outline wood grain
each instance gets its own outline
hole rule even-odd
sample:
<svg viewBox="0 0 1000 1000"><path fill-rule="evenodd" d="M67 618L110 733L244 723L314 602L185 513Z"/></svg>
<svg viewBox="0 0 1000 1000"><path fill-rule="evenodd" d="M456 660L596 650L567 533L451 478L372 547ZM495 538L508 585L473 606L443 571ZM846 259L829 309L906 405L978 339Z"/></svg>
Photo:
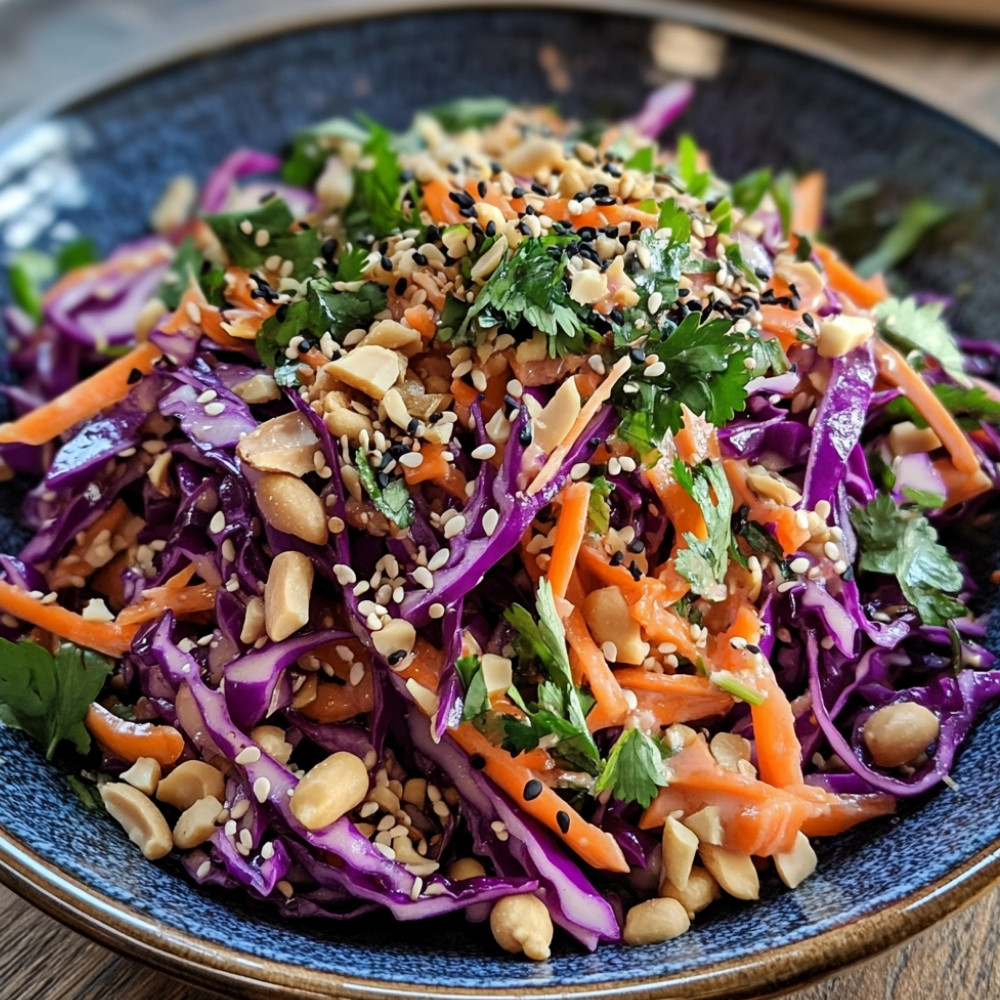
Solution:
<svg viewBox="0 0 1000 1000"><path fill-rule="evenodd" d="M860 17L791 4L730 2L723 6L757 13L817 32L822 38L847 46L872 66L889 67L917 93L937 100L1000 128L1000 35L876 20L862 22ZM785 995L785 1000L972 1000L1000 997L1000 889L994 889L961 911L901 947L823 981ZM188 987L90 942L37 911L0 886L0 1000L211 1000L216 994ZM40 18L34 35L26 28L16 33L20 65L15 67L12 52L0 59L1 118L15 110L19 98L32 92L31 68L53 70L53 24L40 19L41 10L57 6L55 0L42 0L20 8ZM89 8L122 11L122 18L96 19L103 36L120 45L115 34L129 27L125 13L140 10L123 0L94 1ZM155 11L170 17L165 0L151 0L141 6L149 25L155 20ZM215 1L199 6L199 13L218 12L226 5ZM75 50L81 51L76 30L69 33Z"/></svg>

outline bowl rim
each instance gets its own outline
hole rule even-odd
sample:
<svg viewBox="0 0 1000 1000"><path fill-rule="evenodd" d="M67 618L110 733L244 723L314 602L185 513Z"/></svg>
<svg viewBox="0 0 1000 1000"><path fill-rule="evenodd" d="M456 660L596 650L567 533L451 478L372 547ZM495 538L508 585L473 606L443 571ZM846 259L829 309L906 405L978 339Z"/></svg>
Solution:
<svg viewBox="0 0 1000 1000"><path fill-rule="evenodd" d="M897 945L967 905L1000 880L1000 837L937 879L863 916L808 938L745 958L715 963L690 974L657 975L597 984L477 989L403 984L393 981L347 977L271 960L200 938L131 909L45 859L0 825L0 882L58 921L108 948L196 986L217 988L241 997L364 1000L394 994L426 1000L479 1000L520 997L692 1000L724 997L739 1000L776 995L832 974ZM252 12L243 24L216 29L196 41L163 42L155 53L135 57L52 94L0 125L0 150L8 148L32 126L143 77L216 52L313 27L410 14L502 9L609 12L688 24L803 54L855 74L965 126L980 138L1000 147L1000 124L972 110L945 108L931 91L913 93L913 81L897 70L860 56L842 44L757 14L707 6L686 0L499 0L343 0L334 8L301 0L293 11Z"/></svg>

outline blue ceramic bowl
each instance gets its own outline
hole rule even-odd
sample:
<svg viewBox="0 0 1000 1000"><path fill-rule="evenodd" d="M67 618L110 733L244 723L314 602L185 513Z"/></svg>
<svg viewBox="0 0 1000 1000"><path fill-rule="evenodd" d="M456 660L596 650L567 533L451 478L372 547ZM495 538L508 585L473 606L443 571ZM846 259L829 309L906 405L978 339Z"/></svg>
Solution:
<svg viewBox="0 0 1000 1000"><path fill-rule="evenodd" d="M799 983L895 943L960 905L1000 875L1000 712L980 722L955 771L960 793L944 789L900 808L899 814L818 846L819 872L793 893L766 877L760 903L722 902L700 916L690 933L670 943L636 949L607 946L590 955L559 939L550 962L535 965L497 951L486 929L454 920L419 927L380 919L348 924L283 922L240 897L190 885L176 862L146 863L110 818L87 812L68 788L64 771L45 763L21 733L0 730L0 878L30 899L95 938L184 978L246 996L368 996L397 991L422 996L750 996ZM653 78L647 18L589 11L512 10L423 13L339 23L266 38L169 66L8 132L0 147L0 184L32 196L0 232L5 240L30 236L42 245L67 223L94 237L104 252L139 232L166 182L181 171L201 177L235 145L278 148L297 126L357 108L393 126L403 126L414 109L459 95L501 93L521 101L557 101L569 114L615 116L638 107ZM900 200L921 192L957 205L974 202L1000 173L1000 148L951 119L851 73L756 39L731 36L719 76L701 83L681 126L696 133L725 177L764 163L780 167L824 166L834 191L872 177L884 179ZM906 274L914 286L960 295L953 316L960 332L989 331L1000 310L1000 284L995 281L1000 214L995 206L922 248ZM543 41L559 47L572 85L567 93L554 94L535 54ZM0 545L17 550L18 527L6 522ZM18 499L9 492L0 499L10 512Z"/></svg>

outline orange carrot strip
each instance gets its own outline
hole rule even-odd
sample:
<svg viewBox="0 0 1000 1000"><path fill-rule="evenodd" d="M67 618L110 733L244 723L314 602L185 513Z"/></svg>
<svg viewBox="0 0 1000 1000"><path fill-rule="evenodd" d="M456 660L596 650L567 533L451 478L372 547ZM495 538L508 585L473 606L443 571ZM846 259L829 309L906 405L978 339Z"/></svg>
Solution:
<svg viewBox="0 0 1000 1000"><path fill-rule="evenodd" d="M564 598L575 567L577 556L586 533L588 510L592 487L588 482L574 482L564 489L548 571L548 576L555 598Z"/></svg>
<svg viewBox="0 0 1000 1000"><path fill-rule="evenodd" d="M541 792L537 797L526 801L524 794L525 784L536 775L516 760L506 751L493 745L467 721L448 732L469 756L478 755L485 761L484 773L502 789L517 805L555 833L583 860L595 868L624 873L630 869L618 845L612 836L587 822L546 784L542 783Z"/></svg>
<svg viewBox="0 0 1000 1000"><path fill-rule="evenodd" d="M440 479L446 475L448 463L443 457L443 452L447 449L444 445L433 443L428 443L423 445L420 453L422 457L421 464L415 467L405 466L403 470L407 484L412 486L422 482Z"/></svg>
<svg viewBox="0 0 1000 1000"><path fill-rule="evenodd" d="M25 591L5 581L0 581L0 610L81 646L115 657L120 656L129 649L138 626L121 626L113 622L91 621L56 604L43 604L40 599L32 597Z"/></svg>
<svg viewBox="0 0 1000 1000"><path fill-rule="evenodd" d="M950 454L957 470L971 477L980 470L980 463L964 432L960 428L951 414L920 375L914 371L898 351L877 338L872 341L880 377L901 389L907 398L937 435Z"/></svg>
<svg viewBox="0 0 1000 1000"><path fill-rule="evenodd" d="M595 705L587 717L588 728L594 731L623 723L628 713L628 705L622 691L601 650L593 639L579 610L560 599L557 603L557 609L563 619L574 677L579 673L580 679L588 684L595 699Z"/></svg>
<svg viewBox="0 0 1000 1000"><path fill-rule="evenodd" d="M411 328L418 331L425 340L433 339L437 328L432 310L424 304L420 304L405 309L403 315L406 322Z"/></svg>
<svg viewBox="0 0 1000 1000"><path fill-rule="evenodd" d="M829 795L825 805L819 813L809 818L803 823L802 832L808 837L820 837L837 835L863 821L893 814L897 803L893 796L877 794L867 795L835 795L823 793ZM811 799L807 792L822 791L812 786L804 785L800 788L791 788L787 790Z"/></svg>
<svg viewBox="0 0 1000 1000"><path fill-rule="evenodd" d="M143 592L143 600L123 609L116 618L116 623L122 627L146 622L159 618L168 610L172 611L177 617L211 610L215 608L217 588L207 583L181 588L173 588L168 585L149 589Z"/></svg>
<svg viewBox="0 0 1000 1000"><path fill-rule="evenodd" d="M373 710L374 704L374 688L371 670L366 670L359 684L346 684L323 680L318 681L315 699L298 709L305 716L319 723L331 723L342 722Z"/></svg>
<svg viewBox="0 0 1000 1000"><path fill-rule="evenodd" d="M797 233L812 234L818 231L821 225L826 192L826 181L825 172L816 170L804 175L798 180L793 188L791 229Z"/></svg>
<svg viewBox="0 0 1000 1000"><path fill-rule="evenodd" d="M82 531L79 541L74 540L73 546L64 557L55 562L46 575L48 585L51 590L59 590L72 585L74 577L80 577L85 580L95 573L97 568L85 558L90 554L96 538L106 530L112 537L132 516L128 508L121 499L118 499L87 528Z"/></svg>
<svg viewBox="0 0 1000 1000"><path fill-rule="evenodd" d="M86 727L100 747L107 753L126 762L133 763L141 757L150 757L165 767L173 764L184 751L184 739L180 732L172 726L128 721L120 718L96 702L89 707L84 720Z"/></svg>
<svg viewBox="0 0 1000 1000"><path fill-rule="evenodd" d="M162 351L152 343L144 342L65 392L15 421L0 425L0 443L20 443L38 445L47 443L75 425L98 414L101 410L125 397L131 389L130 375L135 369L146 375L152 371L154 363L162 355Z"/></svg>
<svg viewBox="0 0 1000 1000"><path fill-rule="evenodd" d="M722 715L730 710L733 704L732 697L712 684L706 677L682 674L660 674L637 668L626 668L615 671L615 678L623 689L632 690L635 694L649 694L649 699L640 699L640 708L645 707L652 711L661 725L669 725Z"/></svg>
<svg viewBox="0 0 1000 1000"><path fill-rule="evenodd" d="M814 244L812 248L822 263L830 283L834 290L849 297L859 307L869 309L888 297L884 281L876 280L866 281L855 272L830 248L822 244Z"/></svg>

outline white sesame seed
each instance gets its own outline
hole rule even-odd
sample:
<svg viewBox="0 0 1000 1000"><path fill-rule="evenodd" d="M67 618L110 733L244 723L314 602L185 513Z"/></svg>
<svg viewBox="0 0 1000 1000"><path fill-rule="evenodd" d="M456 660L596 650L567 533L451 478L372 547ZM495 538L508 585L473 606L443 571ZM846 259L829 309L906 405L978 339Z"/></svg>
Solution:
<svg viewBox="0 0 1000 1000"><path fill-rule="evenodd" d="M221 402L211 402L204 407L204 412L209 416L218 416L225 412L225 404Z"/></svg>
<svg viewBox="0 0 1000 1000"><path fill-rule="evenodd" d="M251 745L244 748L235 758L236 763L242 765L246 765L255 763L261 759L261 752L258 746Z"/></svg>
<svg viewBox="0 0 1000 1000"><path fill-rule="evenodd" d="M242 233L249 236L253 231L253 223L248 219L244 219L239 223L239 228Z"/></svg>
<svg viewBox="0 0 1000 1000"><path fill-rule="evenodd" d="M821 519L825 520L829 517L832 508L828 500L819 500L815 506L815 512Z"/></svg>
<svg viewBox="0 0 1000 1000"><path fill-rule="evenodd" d="M597 355L591 355L588 359L588 365L596 374L601 375L606 374L605 366L602 358Z"/></svg>
<svg viewBox="0 0 1000 1000"><path fill-rule="evenodd" d="M801 529L805 530L809 530L809 519L807 511L799 510L801 511L796 512L795 519L796 526Z"/></svg>
<svg viewBox="0 0 1000 1000"><path fill-rule="evenodd" d="M433 603L428 609L428 614L431 619L439 619L443 617L445 613L445 609L442 603Z"/></svg>
<svg viewBox="0 0 1000 1000"><path fill-rule="evenodd" d="M203 879L207 877L211 870L211 863L208 859L201 863L196 871L196 878Z"/></svg>
<svg viewBox="0 0 1000 1000"><path fill-rule="evenodd" d="M275 850L272 842L269 841L263 844L260 850L260 855L263 860L269 860L274 856Z"/></svg>
<svg viewBox="0 0 1000 1000"><path fill-rule="evenodd" d="M840 554L840 549L833 541L827 541L824 545L824 554L832 561L836 561Z"/></svg>
<svg viewBox="0 0 1000 1000"><path fill-rule="evenodd" d="M618 652L616 644L609 640L603 643L601 647L602 652L605 658L609 662L616 662L618 657Z"/></svg>
<svg viewBox="0 0 1000 1000"><path fill-rule="evenodd" d="M506 390L509 395L515 398L520 398L523 394L524 389L522 383L517 379L510 379L506 386Z"/></svg>
<svg viewBox="0 0 1000 1000"><path fill-rule="evenodd" d="M290 899L294 893L294 888L287 880L279 880L275 886L278 890L286 899Z"/></svg>
<svg viewBox="0 0 1000 1000"><path fill-rule="evenodd" d="M358 580L353 569L345 564L335 564L333 570L336 580L343 586L347 586L355 584Z"/></svg>
<svg viewBox="0 0 1000 1000"><path fill-rule="evenodd" d="M415 877L410 892L410 896L411 900L416 901L419 897L423 889L423 879L419 877Z"/></svg>
<svg viewBox="0 0 1000 1000"><path fill-rule="evenodd" d="M250 810L250 803L248 799L242 799L232 807L230 811L230 816L232 820L239 820ZM233 830L235 831L235 824L234 822Z"/></svg>
<svg viewBox="0 0 1000 1000"><path fill-rule="evenodd" d="M255 797L260 804L266 802L271 790L270 780L263 776L258 778L254 781L253 788L253 792Z"/></svg>
<svg viewBox="0 0 1000 1000"><path fill-rule="evenodd" d="M434 576L427 567L419 566L412 571L411 575L414 582L428 590L432 589L434 585Z"/></svg>
<svg viewBox="0 0 1000 1000"><path fill-rule="evenodd" d="M424 460L423 455L419 452L410 452L401 456L398 460L399 464L405 467L413 469L420 467Z"/></svg>
<svg viewBox="0 0 1000 1000"><path fill-rule="evenodd" d="M242 846L249 849L253 846L253 839L250 829L244 828L239 831L239 841Z"/></svg>
<svg viewBox="0 0 1000 1000"><path fill-rule="evenodd" d="M196 397L196 402L200 404L205 404L217 398L217 391L214 389L207 389Z"/></svg>
<svg viewBox="0 0 1000 1000"><path fill-rule="evenodd" d="M584 479L590 473L590 464L586 462L582 462L572 465L570 472L570 478L575 481Z"/></svg>
<svg viewBox="0 0 1000 1000"><path fill-rule="evenodd" d="M654 315L660 309L663 299L661 292L655 291L649 296L647 305L649 313Z"/></svg>
<svg viewBox="0 0 1000 1000"><path fill-rule="evenodd" d="M209 530L214 534L219 534L225 530L226 524L225 514L221 511L217 511L213 516L209 524Z"/></svg>
<svg viewBox="0 0 1000 1000"><path fill-rule="evenodd" d="M364 667L362 663L356 662L352 666L349 677L350 686L358 686L364 678Z"/></svg>
<svg viewBox="0 0 1000 1000"><path fill-rule="evenodd" d="M657 361L645 367L644 374L651 378L656 378L664 374L666 370L665 364L661 361Z"/></svg>
<svg viewBox="0 0 1000 1000"><path fill-rule="evenodd" d="M396 856L394 850L390 847L384 844L375 842L374 847L381 852L389 861L396 861Z"/></svg>
<svg viewBox="0 0 1000 1000"><path fill-rule="evenodd" d="M496 453L496 447L492 444L487 443L479 446L470 453L471 457L476 460L488 460L493 458Z"/></svg>
<svg viewBox="0 0 1000 1000"><path fill-rule="evenodd" d="M619 459L620 468L624 472L633 472L636 468L636 463L634 459L628 456L624 456Z"/></svg>
<svg viewBox="0 0 1000 1000"><path fill-rule="evenodd" d="M230 562L235 562L236 554L235 546L232 540L228 538L224 540L220 550L224 560Z"/></svg>
<svg viewBox="0 0 1000 1000"><path fill-rule="evenodd" d="M777 586L777 591L780 593L785 593L793 589L796 585L796 581L785 581Z"/></svg>
<svg viewBox="0 0 1000 1000"><path fill-rule="evenodd" d="M789 563L789 568L793 573L800 574L806 573L810 567L810 561L805 557L798 557Z"/></svg>
<svg viewBox="0 0 1000 1000"><path fill-rule="evenodd" d="M270 238L270 233L264 229L258 229L254 235L254 242L257 247L262 248L268 245Z"/></svg>
<svg viewBox="0 0 1000 1000"><path fill-rule="evenodd" d="M451 554L450 549L446 548L441 548L430 557L426 564L428 570L435 572L447 565Z"/></svg>
<svg viewBox="0 0 1000 1000"><path fill-rule="evenodd" d="M450 539L458 535L465 530L466 524L465 518L461 513L450 518L444 526L443 533L445 538Z"/></svg>
<svg viewBox="0 0 1000 1000"><path fill-rule="evenodd" d="M492 537L499 523L499 512L495 509L490 508L483 516L483 528L485 533L488 537Z"/></svg>
<svg viewBox="0 0 1000 1000"><path fill-rule="evenodd" d="M201 323L201 312L199 307L194 301L188 301L185 306L185 312L192 323L197 324Z"/></svg>
<svg viewBox="0 0 1000 1000"><path fill-rule="evenodd" d="M613 456L608 460L608 473L613 476L619 475L621 471L621 466L620 461L617 457Z"/></svg>

